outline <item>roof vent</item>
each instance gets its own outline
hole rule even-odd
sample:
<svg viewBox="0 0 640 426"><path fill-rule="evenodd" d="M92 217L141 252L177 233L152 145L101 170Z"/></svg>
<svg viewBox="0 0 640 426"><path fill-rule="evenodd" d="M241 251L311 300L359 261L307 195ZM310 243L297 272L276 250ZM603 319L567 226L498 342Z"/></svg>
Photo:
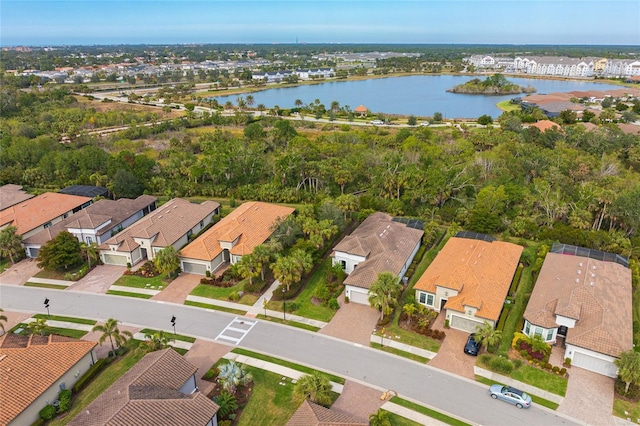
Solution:
<svg viewBox="0 0 640 426"><path fill-rule="evenodd" d="M594 273L592 273L592 277L595 278L596 276L596 274Z"/></svg>
<svg viewBox="0 0 640 426"><path fill-rule="evenodd" d="M159 214L158 218L162 218L164 216L160 215Z"/></svg>
<svg viewBox="0 0 640 426"><path fill-rule="evenodd" d="M597 267L595 264L592 269L595 270L597 269Z"/></svg>
<svg viewBox="0 0 640 426"><path fill-rule="evenodd" d="M592 285L590 286L594 286L595 284L596 283L592 281L590 284Z"/></svg>
<svg viewBox="0 0 640 426"><path fill-rule="evenodd" d="M577 277L575 280L576 283L579 283L580 281Z"/></svg>
<svg viewBox="0 0 640 426"><path fill-rule="evenodd" d="M579 267L582 267L583 265L583 263L581 262L579 262Z"/></svg>
<svg viewBox="0 0 640 426"><path fill-rule="evenodd" d="M577 270L577 274L580 275L581 274L581 270Z"/></svg>

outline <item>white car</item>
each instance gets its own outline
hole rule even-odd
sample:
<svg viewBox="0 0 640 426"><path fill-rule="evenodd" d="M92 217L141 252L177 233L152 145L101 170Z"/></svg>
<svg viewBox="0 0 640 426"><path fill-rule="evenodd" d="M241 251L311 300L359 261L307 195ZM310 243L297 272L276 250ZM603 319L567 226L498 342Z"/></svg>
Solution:
<svg viewBox="0 0 640 426"><path fill-rule="evenodd" d="M370 123L370 124L375 125L382 125L385 123L381 120L372 120Z"/></svg>

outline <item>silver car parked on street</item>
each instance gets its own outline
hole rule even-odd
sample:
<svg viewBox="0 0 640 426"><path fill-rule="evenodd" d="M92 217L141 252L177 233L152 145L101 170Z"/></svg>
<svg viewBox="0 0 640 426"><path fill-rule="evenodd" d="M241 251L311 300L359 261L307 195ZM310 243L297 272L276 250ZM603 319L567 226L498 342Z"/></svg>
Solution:
<svg viewBox="0 0 640 426"><path fill-rule="evenodd" d="M516 405L517 408L527 408L531 407L532 401L531 397L526 393L520 390L513 387L500 385L501 384L495 384L490 386L489 391L490 396L494 399L499 399L506 402Z"/></svg>

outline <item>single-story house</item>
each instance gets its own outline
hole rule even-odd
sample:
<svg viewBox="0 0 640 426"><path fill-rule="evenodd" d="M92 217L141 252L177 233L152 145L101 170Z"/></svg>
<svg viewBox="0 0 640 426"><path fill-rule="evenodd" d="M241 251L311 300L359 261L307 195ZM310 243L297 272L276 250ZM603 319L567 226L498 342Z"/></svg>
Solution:
<svg viewBox="0 0 640 426"><path fill-rule="evenodd" d="M403 223L394 221L392 217L385 213L377 212L367 217L352 233L344 238L334 247L332 255L334 265L340 265L348 275L344 282L345 286L345 295L353 302L369 305L369 288L376 280L379 274L383 272L390 272L401 281L419 248L424 231L410 227Z"/></svg>
<svg viewBox="0 0 640 426"><path fill-rule="evenodd" d="M208 200L200 204L191 203L187 200L177 198L169 201L158 208L129 227L118 233L99 246L101 259L104 264L125 266L129 264L134 265L144 259L153 260L157 252L169 246L173 246L178 251L187 244L191 236L199 233L214 220L214 215L219 214L220 204L216 202Z"/></svg>
<svg viewBox="0 0 640 426"><path fill-rule="evenodd" d="M39 412L48 404L52 404L58 400L58 395L61 390L70 389L76 382L97 361L93 352L96 343L54 335L45 336L37 335L25 336L7 332L0 339L0 425L18 426L34 424L39 418Z"/></svg>
<svg viewBox="0 0 640 426"><path fill-rule="evenodd" d="M47 192L22 202L0 211L0 229L12 225L17 227L17 234L21 235L23 239L27 238L59 222L86 207L92 203L92 198L56 193Z"/></svg>
<svg viewBox="0 0 640 426"><path fill-rule="evenodd" d="M4 210L15 205L34 197L34 195L28 193L22 189L22 186L13 184L7 184L0 187L0 210Z"/></svg>
<svg viewBox="0 0 640 426"><path fill-rule="evenodd" d="M324 407L305 399L287 423L286 426L368 426L369 422L363 420L333 409Z"/></svg>
<svg viewBox="0 0 640 426"><path fill-rule="evenodd" d="M515 244L499 241L487 235L460 232L449 240L414 286L416 301L438 312L445 311L450 327L463 331L472 332L486 321L495 327L501 313L505 299L520 259L523 248Z"/></svg>
<svg viewBox="0 0 640 426"><path fill-rule="evenodd" d="M102 199L71 216L27 238L22 241L28 257L36 258L42 245L54 238L61 232L65 230L73 234L81 242L89 244L95 243L99 245L138 220L156 209L157 198L149 195L142 195L135 199L122 198L115 201L107 199Z"/></svg>
<svg viewBox="0 0 640 426"><path fill-rule="evenodd" d="M234 264L240 260L242 256L252 253L254 247L265 242L273 232L273 227L279 219L285 219L294 212L294 208L261 202L245 202L181 250L180 254L181 268L184 272L205 275L207 270L213 272L221 265L226 262Z"/></svg>
<svg viewBox="0 0 640 426"><path fill-rule="evenodd" d="M367 114L368 110L365 106L361 105L360 105L354 109L354 112L360 117L365 117Z"/></svg>
<svg viewBox="0 0 640 426"><path fill-rule="evenodd" d="M564 357L572 360L572 365L612 377L616 377L617 369L614 363L621 353L633 349L632 287L630 269L616 262L600 260L580 255L549 252L546 256L524 314L524 321L523 333L530 336L539 335L547 342L554 344L560 337L560 344L566 347Z"/></svg>
<svg viewBox="0 0 640 426"><path fill-rule="evenodd" d="M131 425L156 425L163 426L186 425L218 426L217 415L218 405L197 389L195 375L197 369L174 350L170 348L149 353L116 381L81 412L69 422L69 426L84 426L103 425L108 426Z"/></svg>

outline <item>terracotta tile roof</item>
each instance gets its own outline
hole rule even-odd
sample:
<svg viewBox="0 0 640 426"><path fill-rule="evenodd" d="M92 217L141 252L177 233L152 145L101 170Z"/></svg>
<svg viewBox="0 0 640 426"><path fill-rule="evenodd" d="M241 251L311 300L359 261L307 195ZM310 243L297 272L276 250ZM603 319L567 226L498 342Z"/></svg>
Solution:
<svg viewBox="0 0 640 426"><path fill-rule="evenodd" d="M96 342L88 342L54 335L48 336L22 336L7 332L0 340L0 425L6 425L29 406L36 399L49 388L96 346Z"/></svg>
<svg viewBox="0 0 640 426"><path fill-rule="evenodd" d="M34 195L25 192L20 185L7 184L0 187L0 210L6 209L14 205L34 197Z"/></svg>
<svg viewBox="0 0 640 426"><path fill-rule="evenodd" d="M370 422L361 420L338 411L315 404L305 399L301 405L286 424L286 426L368 426Z"/></svg>
<svg viewBox="0 0 640 426"><path fill-rule="evenodd" d="M459 295L448 298L445 308L465 312L465 305L473 306L478 309L475 316L497 321L520 258L523 248L518 245L506 242L496 241L490 242L472 239L452 237L438 254L434 260L414 286L414 290L421 290L435 294L437 286L457 290Z"/></svg>
<svg viewBox="0 0 640 426"><path fill-rule="evenodd" d="M70 228L95 229L106 222L111 221L109 225L103 227L96 234L102 235L147 206L155 202L158 198L148 195L142 195L135 199L130 199L122 198L115 201L106 199L102 199L69 217L23 240L24 244L43 244L54 238L63 230Z"/></svg>
<svg viewBox="0 0 640 426"><path fill-rule="evenodd" d="M172 245L205 218L219 208L220 204L209 200L199 204L192 203L187 200L177 198L169 201L121 232L112 237L99 247L103 250L109 250L109 245L118 245L118 252L130 252L140 245L133 238L153 239L152 246L162 248Z"/></svg>
<svg viewBox="0 0 640 426"><path fill-rule="evenodd" d="M294 212L294 208L261 202L245 202L224 218L181 250L180 254L181 258L197 259L211 261L223 251L220 242L235 242L229 253L241 256L252 253L254 247L265 242L272 233L272 227L278 218L284 219Z"/></svg>
<svg viewBox="0 0 640 426"><path fill-rule="evenodd" d="M21 235L26 233L88 202L91 202L91 198L64 194L47 192L1 211L0 214L0 226L11 224L18 227L17 233Z"/></svg>
<svg viewBox="0 0 640 426"><path fill-rule="evenodd" d="M381 272L390 272L398 276L415 248L420 242L424 231L408 227L402 223L392 221L392 217L384 213L378 212L372 214L348 236L347 236L334 247L334 252L341 252L366 257L365 261L359 263L354 271L345 279L344 284L368 289Z"/></svg>
<svg viewBox="0 0 640 426"><path fill-rule="evenodd" d="M640 133L640 126L630 123L618 123L617 126L621 129L623 133L628 134L636 135Z"/></svg>
<svg viewBox="0 0 640 426"><path fill-rule="evenodd" d="M528 127L533 127L537 128L542 132L543 132L549 129L561 129L560 125L552 121L548 120L541 120L537 122L529 124Z"/></svg>
<svg viewBox="0 0 640 426"><path fill-rule="evenodd" d="M533 324L546 328L557 328L556 315L562 315L576 320L575 327L568 329L566 343L616 357L622 352L629 350L633 347L631 270L613 262L601 261L584 257L572 256L548 252L523 317Z"/></svg>
<svg viewBox="0 0 640 426"><path fill-rule="evenodd" d="M82 426L105 425L118 426L141 425L164 425L168 426L179 425L206 425L219 408L214 402L198 391L188 394L180 393L179 389L190 379L197 369L171 348L149 353L115 382L69 423L70 426Z"/></svg>
<svg viewBox="0 0 640 426"><path fill-rule="evenodd" d="M360 105L353 110L356 112L366 112L367 110L366 106Z"/></svg>

